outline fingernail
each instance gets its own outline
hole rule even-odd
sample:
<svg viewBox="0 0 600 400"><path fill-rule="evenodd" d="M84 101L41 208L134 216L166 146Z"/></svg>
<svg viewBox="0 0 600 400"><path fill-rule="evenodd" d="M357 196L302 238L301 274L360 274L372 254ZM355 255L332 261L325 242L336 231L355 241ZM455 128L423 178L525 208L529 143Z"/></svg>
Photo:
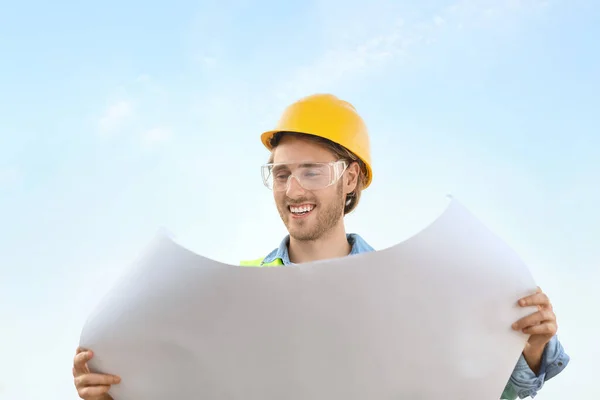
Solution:
<svg viewBox="0 0 600 400"><path fill-rule="evenodd" d="M114 378L114 382L116 383L120 383L121 379L121 378L117 376L115 377Z"/></svg>
<svg viewBox="0 0 600 400"><path fill-rule="evenodd" d="M517 325L518 324L514 323L512 324L512 328L516 330L517 329Z"/></svg>
<svg viewBox="0 0 600 400"><path fill-rule="evenodd" d="M519 300L519 305L524 306L526 304L525 300Z"/></svg>

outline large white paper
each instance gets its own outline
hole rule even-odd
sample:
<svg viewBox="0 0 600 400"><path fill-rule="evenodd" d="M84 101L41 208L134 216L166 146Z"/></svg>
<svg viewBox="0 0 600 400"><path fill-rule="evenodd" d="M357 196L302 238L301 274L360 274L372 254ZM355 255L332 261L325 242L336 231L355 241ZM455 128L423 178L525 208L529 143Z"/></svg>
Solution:
<svg viewBox="0 0 600 400"><path fill-rule="evenodd" d="M196 255L165 236L159 236L131 271L109 293L83 327L80 344L96 353L89 367L94 371L120 375L123 381L110 390L115 400L222 400L300 400L499 399L525 343L527 336L511 330L512 323L533 310L518 308L516 300L536 290L535 282L520 257L454 199L439 218L411 239L384 250L332 260L279 268L256 268L227 265Z"/></svg>

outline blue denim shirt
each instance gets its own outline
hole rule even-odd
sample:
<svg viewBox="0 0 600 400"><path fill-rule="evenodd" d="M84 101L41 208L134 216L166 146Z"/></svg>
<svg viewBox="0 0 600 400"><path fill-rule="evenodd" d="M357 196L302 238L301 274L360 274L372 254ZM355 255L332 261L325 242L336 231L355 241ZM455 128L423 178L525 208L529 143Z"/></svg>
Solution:
<svg viewBox="0 0 600 400"><path fill-rule="evenodd" d="M522 354L519 359L500 398L501 399L513 400L518 398L523 399L527 397L535 397L539 390L543 387L544 383L558 374L565 368L570 360L570 358L565 352L561 344L555 335L547 345L544 352L539 373L536 375L530 368ZM288 252L289 234L281 242L278 248L274 249L263 261L263 263L269 263L279 259L286 265L291 265ZM361 237L357 234L347 234L348 243L352 246L350 255L374 251L374 249Z"/></svg>

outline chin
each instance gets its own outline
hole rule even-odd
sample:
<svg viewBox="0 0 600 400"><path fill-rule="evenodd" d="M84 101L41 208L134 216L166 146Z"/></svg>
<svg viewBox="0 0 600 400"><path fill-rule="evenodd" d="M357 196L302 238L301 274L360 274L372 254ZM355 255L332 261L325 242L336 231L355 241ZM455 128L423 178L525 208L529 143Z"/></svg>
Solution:
<svg viewBox="0 0 600 400"><path fill-rule="evenodd" d="M288 231L291 238L300 241L313 241L319 239L318 229L306 227L307 226L301 227L295 227L291 226L293 227L288 227Z"/></svg>
<svg viewBox="0 0 600 400"><path fill-rule="evenodd" d="M290 237L297 241L313 241L318 239L313 233L309 232L300 232L293 233L295 232L290 232Z"/></svg>

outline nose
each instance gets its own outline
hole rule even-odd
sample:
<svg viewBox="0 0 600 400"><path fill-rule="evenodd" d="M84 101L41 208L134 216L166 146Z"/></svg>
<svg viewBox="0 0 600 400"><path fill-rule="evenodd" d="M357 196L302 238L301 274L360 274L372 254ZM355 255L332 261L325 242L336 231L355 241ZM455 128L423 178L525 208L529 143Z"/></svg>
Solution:
<svg viewBox="0 0 600 400"><path fill-rule="evenodd" d="M295 176L291 175L288 180L287 188L286 191L286 195L290 198L298 197L305 194L305 189L301 186L299 181L298 180Z"/></svg>

